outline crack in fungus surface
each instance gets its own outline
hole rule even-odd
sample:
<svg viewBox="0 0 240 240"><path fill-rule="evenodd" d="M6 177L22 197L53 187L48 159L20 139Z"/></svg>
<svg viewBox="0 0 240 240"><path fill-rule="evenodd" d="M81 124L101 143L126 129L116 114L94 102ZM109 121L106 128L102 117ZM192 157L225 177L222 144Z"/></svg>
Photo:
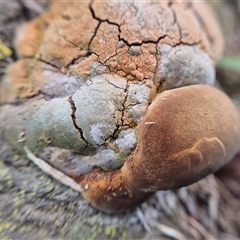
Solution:
<svg viewBox="0 0 240 240"><path fill-rule="evenodd" d="M68 103L69 101L72 111L72 112L71 116L74 127L76 128L79 133L82 140L86 143L86 148L89 144L88 141L84 138L84 134L82 129L76 124L76 120L75 113L77 109L75 105L73 99L72 101L72 96L69 96L68 99Z"/></svg>

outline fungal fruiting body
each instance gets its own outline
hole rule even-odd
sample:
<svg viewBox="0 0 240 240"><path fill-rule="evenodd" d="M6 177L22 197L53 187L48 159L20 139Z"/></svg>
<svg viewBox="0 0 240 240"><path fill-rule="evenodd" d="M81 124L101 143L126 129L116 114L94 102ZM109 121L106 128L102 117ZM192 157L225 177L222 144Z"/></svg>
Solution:
<svg viewBox="0 0 240 240"><path fill-rule="evenodd" d="M215 80L214 66L220 57L223 47L223 43L219 28L211 12L203 2L189 1L155 1L151 2L131 1L123 3L112 1L93 1L87 0L73 3L52 1L48 11L26 25L20 27L15 41L16 51L19 59L10 66L0 84L0 130L6 141L20 152L24 153L28 150L35 154L38 160L42 159L58 170L74 179L67 184L76 190L83 189L83 196L97 208L110 212L134 207L159 189L165 190L188 185L214 171L231 158L237 152L239 140L239 116L231 102L224 94L213 88L205 86L185 86L197 84L213 85ZM41 165L44 172L49 167ZM58 174L57 180L62 180L62 175ZM29 159L34 158L28 151ZM76 181L80 186L75 186Z"/></svg>
<svg viewBox="0 0 240 240"><path fill-rule="evenodd" d="M123 166L120 170L106 173L99 171L95 171L81 178L79 182L83 189L83 195L91 204L97 208L108 212L125 210L126 208L133 207L144 200L157 190L166 190L179 188L193 183L216 171L224 164L233 158L240 148L240 117L237 110L229 98L221 91L209 86L203 85L195 85L163 92L157 95L138 127L138 143L136 149L126 160Z"/></svg>

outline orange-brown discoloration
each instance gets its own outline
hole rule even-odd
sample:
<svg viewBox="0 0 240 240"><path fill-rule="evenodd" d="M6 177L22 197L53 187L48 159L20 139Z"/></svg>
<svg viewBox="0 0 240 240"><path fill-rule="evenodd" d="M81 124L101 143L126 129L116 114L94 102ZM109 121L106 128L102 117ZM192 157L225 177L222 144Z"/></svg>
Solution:
<svg viewBox="0 0 240 240"><path fill-rule="evenodd" d="M36 55L38 50L42 43L44 35L43 33L44 31L47 27L48 26L51 19L51 15L49 14L45 14L35 20L32 21L26 25L24 25L20 26L17 33L17 37L15 40L15 44L19 57L31 57Z"/></svg>
<svg viewBox="0 0 240 240"><path fill-rule="evenodd" d="M38 61L31 59L23 59L13 64L15 65L10 66L8 70L8 75L6 79L5 80L8 84L1 85L1 89L0 100L2 102L13 102L17 100L15 99L21 99L31 97L35 95L39 92L41 84L45 83L44 82L44 78L40 80L40 79L36 78L41 75L41 68L39 68L40 64L37 65L38 67L36 67L36 63Z"/></svg>
<svg viewBox="0 0 240 240"><path fill-rule="evenodd" d="M143 194L142 192L128 184L126 177L120 171L104 173L100 171L95 171L88 175L82 179L80 179L80 184L83 190L83 194L84 198L97 208L101 210L109 212L116 211L125 211L126 209L130 209L135 207L141 203L154 193L150 192Z"/></svg>

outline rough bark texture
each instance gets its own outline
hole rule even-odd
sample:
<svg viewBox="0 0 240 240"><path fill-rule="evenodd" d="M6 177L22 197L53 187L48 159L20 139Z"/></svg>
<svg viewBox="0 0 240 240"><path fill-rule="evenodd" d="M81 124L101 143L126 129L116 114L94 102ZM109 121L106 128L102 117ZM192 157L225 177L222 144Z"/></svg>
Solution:
<svg viewBox="0 0 240 240"><path fill-rule="evenodd" d="M134 211L115 215L104 214L90 207L83 199L80 194L64 186L43 173L23 156L14 151L1 136L0 143L0 238L27 239L31 238L100 239L104 238L113 239L120 239L139 238L146 239L155 238L168 239L169 237L180 238L210 239L214 236L221 239L225 239L240 236L240 205L238 200L232 196L218 180L211 176L189 187L174 191L159 192ZM0 3L0 36L5 45L13 49L12 58L7 57L0 61L0 69L3 73L5 68L10 62L17 60L18 53L14 52L13 35L18 25L35 17L47 8L47 3L41 4L33 1L10 1ZM76 49L72 47L71 52L67 54L68 59L64 60L66 65L70 64L73 58L78 58L79 52L75 53ZM33 48L24 50L25 57L31 56ZM104 60L110 57L103 55L107 52L98 53ZM94 27L99 26L96 18L93 22ZM55 61L53 67L62 68ZM238 86L238 80L231 85ZM71 38L68 46L72 46ZM33 40L33 45L39 42ZM118 26L110 24L113 28ZM84 74L89 75L88 70ZM66 13L65 19L69 18ZM60 55L65 53L57 52ZM234 11L228 6L230 11ZM100 27L105 26L107 22Z"/></svg>

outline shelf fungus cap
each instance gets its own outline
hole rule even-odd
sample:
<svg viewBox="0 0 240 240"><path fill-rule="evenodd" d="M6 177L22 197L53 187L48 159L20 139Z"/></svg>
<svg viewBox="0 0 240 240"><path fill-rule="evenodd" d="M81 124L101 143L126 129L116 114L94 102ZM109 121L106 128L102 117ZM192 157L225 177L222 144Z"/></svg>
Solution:
<svg viewBox="0 0 240 240"><path fill-rule="evenodd" d="M127 173L135 187L140 187L145 191L164 190L182 187L193 183L218 170L222 165L231 160L240 148L240 118L239 113L234 105L226 94L215 88L204 85L195 85L172 90L166 91L158 95L149 108L147 113L141 122L138 129L138 144L131 161L127 161L123 168Z"/></svg>
<svg viewBox="0 0 240 240"><path fill-rule="evenodd" d="M163 190L174 189L189 185L196 182L219 169L223 165L233 158L240 148L240 115L231 100L221 91L209 86L203 85L195 85L167 91L157 95L157 96L150 106L145 116L142 120L138 128L138 143L134 152L127 158L123 167L119 171L108 173L94 172L85 177L80 182L84 190L83 195L92 205L102 210L109 212L123 210L133 207L142 202L156 190Z"/></svg>

